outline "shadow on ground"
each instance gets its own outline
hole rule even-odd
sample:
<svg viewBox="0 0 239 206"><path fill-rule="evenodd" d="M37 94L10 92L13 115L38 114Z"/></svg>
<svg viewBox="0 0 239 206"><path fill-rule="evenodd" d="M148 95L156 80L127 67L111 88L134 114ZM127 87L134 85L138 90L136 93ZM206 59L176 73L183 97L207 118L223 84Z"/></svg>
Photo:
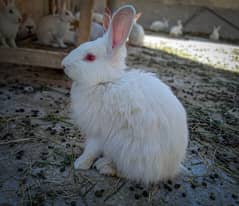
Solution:
<svg viewBox="0 0 239 206"><path fill-rule="evenodd" d="M149 188L120 178L102 176L94 169L87 171L74 171L72 165L76 156L81 155L84 138L78 129L74 127L68 116L69 93L70 83L61 71L2 64L0 70L0 129L1 133L0 140L0 205L58 205L152 205L239 205L239 165L238 161L239 151L239 74L217 69L159 51L145 48L129 47L128 65L157 73L163 81L169 85L185 106L187 111L190 130L190 143L188 148L187 157L184 164L188 171L183 173L173 180L162 182Z"/></svg>

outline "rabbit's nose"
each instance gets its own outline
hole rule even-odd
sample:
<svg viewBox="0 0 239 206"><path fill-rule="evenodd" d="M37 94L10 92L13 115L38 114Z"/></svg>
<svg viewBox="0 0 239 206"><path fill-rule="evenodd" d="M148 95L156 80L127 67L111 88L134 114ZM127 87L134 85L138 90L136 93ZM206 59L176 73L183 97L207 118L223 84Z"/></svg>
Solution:
<svg viewBox="0 0 239 206"><path fill-rule="evenodd" d="M29 33L30 32L31 32L33 28L33 26L26 26L26 27Z"/></svg>
<svg viewBox="0 0 239 206"><path fill-rule="evenodd" d="M22 22L22 18L18 18L18 23L21 23Z"/></svg>
<svg viewBox="0 0 239 206"><path fill-rule="evenodd" d="M33 27L34 26L28 26L30 25L26 26L30 31Z"/></svg>

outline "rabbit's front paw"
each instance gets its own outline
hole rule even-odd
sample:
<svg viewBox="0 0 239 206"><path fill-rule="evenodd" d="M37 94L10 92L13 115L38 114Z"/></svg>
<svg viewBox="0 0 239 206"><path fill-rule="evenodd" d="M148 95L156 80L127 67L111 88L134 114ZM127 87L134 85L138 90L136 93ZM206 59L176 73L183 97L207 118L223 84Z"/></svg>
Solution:
<svg viewBox="0 0 239 206"><path fill-rule="evenodd" d="M90 168L94 160L93 158L85 158L84 156L80 156L80 157L76 159L74 163L74 167L75 169L79 169L86 170Z"/></svg>
<svg viewBox="0 0 239 206"><path fill-rule="evenodd" d="M94 163L94 167L100 172L98 173L109 176L116 176L117 174L117 172L112 162L106 158L104 157L100 158Z"/></svg>

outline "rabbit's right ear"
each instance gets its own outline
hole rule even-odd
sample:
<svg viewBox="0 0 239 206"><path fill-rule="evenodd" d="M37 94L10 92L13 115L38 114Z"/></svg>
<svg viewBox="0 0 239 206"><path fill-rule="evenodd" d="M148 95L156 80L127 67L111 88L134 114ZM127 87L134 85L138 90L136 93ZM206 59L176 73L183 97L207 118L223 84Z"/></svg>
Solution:
<svg viewBox="0 0 239 206"><path fill-rule="evenodd" d="M57 0L56 3L56 13L61 13L64 9L65 5L65 1L59 0Z"/></svg>
<svg viewBox="0 0 239 206"><path fill-rule="evenodd" d="M134 18L135 20L136 23L141 16L143 14L140 12L141 13L137 13Z"/></svg>
<svg viewBox="0 0 239 206"><path fill-rule="evenodd" d="M135 12L136 14L134 7L129 5L127 5L118 9L113 16L107 33L107 49L109 53L110 53L123 45L126 41L128 37L131 30L132 26L134 22Z"/></svg>

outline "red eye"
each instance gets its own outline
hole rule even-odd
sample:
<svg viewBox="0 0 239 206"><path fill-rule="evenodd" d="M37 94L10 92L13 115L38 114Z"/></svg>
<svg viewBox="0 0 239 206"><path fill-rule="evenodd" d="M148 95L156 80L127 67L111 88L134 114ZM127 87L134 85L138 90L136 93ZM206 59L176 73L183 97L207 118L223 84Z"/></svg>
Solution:
<svg viewBox="0 0 239 206"><path fill-rule="evenodd" d="M89 53L85 56L84 60L89 61L94 61L96 58L96 56L90 53Z"/></svg>

